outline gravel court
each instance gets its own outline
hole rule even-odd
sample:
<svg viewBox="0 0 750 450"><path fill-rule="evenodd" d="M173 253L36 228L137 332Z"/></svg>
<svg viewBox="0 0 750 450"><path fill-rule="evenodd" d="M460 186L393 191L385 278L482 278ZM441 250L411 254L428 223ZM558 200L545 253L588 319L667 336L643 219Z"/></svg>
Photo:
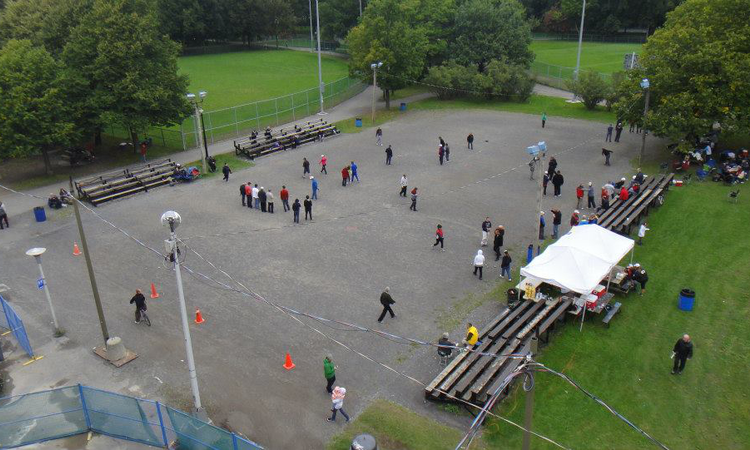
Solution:
<svg viewBox="0 0 750 450"><path fill-rule="evenodd" d="M229 184L218 178L159 190L99 207L96 211L160 251L168 234L158 221L163 210L174 209L184 217L177 234L191 247L267 299L315 314L376 328L380 306L377 298L384 287L391 286L397 319L386 319L380 328L392 333L432 340L439 338L438 315L468 294L490 290L499 276L490 247L484 247L488 262L482 284L471 275L471 261L479 245L483 217L506 226L506 243L514 252L514 263L521 263L535 223L536 182L529 180L527 146L545 139L551 154L560 153L559 166L566 178L562 198L545 197L544 208L561 207L564 226L575 204L574 187L590 180L597 186L630 170L629 161L637 152L640 136L624 133L610 167L603 166L601 150L606 124L553 118L544 131L535 116L483 111L410 112L399 120L383 125L385 145L394 144L393 166L385 166L384 147L376 147L373 129L256 160L256 167L234 173ZM373 397L384 396L446 421L461 421L424 406L419 386L345 350L265 304L215 287L183 271L189 313L199 306L208 322L192 329L202 396L217 422L241 432L269 448L288 448L301 441L319 449L339 427L324 422L330 402L323 388L321 362L326 351L332 352L338 366L338 382L348 388L346 410L356 415ZM84 221L110 328L141 356L118 373L140 386L145 396L161 396L171 403L190 402L173 275L158 259L85 212ZM83 260L70 257L70 243L78 238L73 220L57 222L40 236L23 236L0 252L4 260L13 261L7 271L18 279L18 295L26 312L46 318L46 303L33 284L35 277L33 263L20 254L32 245L46 245L45 266L60 318L74 341L90 347L100 342ZM428 383L439 370L433 348L415 349L368 334L332 329L309 319L301 319L355 349ZM310 180L302 178L301 157L307 157L321 186L320 200L315 202L313 224L292 225L291 213L284 214L278 194L282 183L290 189L292 200L309 194ZM276 214L263 214L241 207L237 190L243 180L270 187L276 195ZM149 281L155 281L163 298L148 301L154 326L149 329L132 324L132 309L127 303L135 287L147 289ZM419 212L408 211L410 200L398 197L399 179L404 172L420 190ZM340 170L354 158L363 182L342 188ZM188 251L186 265L227 283L223 276ZM451 162L439 167L437 157L438 135L451 144ZM499 312L499 305L486 305L469 317L481 324ZM446 234L446 252L432 248L435 224L442 223ZM329 157L329 175L320 176L315 168L322 152ZM285 351L290 351L298 367L288 373L281 368ZM465 150L465 137L471 130L476 138L474 151ZM460 339L461 330L450 330L452 339Z"/></svg>

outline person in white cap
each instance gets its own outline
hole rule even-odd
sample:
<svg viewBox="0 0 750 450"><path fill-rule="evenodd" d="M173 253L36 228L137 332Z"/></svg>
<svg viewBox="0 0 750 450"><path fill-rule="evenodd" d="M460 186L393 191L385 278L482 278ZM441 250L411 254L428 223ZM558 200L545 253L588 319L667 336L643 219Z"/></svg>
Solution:
<svg viewBox="0 0 750 450"><path fill-rule="evenodd" d="M342 387L335 387L331 396L332 402L332 416L326 420L329 422L335 422L337 412L340 412L345 418L348 423L350 420L350 418L343 408L343 404L346 393L346 389Z"/></svg>
<svg viewBox="0 0 750 450"><path fill-rule="evenodd" d="M479 274L479 279L482 280L483 272L483 266L485 261L485 257L483 255L483 251L479 249L473 260L474 269L473 273L476 277L478 271Z"/></svg>

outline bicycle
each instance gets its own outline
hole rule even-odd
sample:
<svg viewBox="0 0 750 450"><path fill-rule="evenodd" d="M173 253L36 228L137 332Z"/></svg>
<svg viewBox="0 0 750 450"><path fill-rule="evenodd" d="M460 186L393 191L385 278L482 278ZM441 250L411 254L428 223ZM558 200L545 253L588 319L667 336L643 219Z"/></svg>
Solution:
<svg viewBox="0 0 750 450"><path fill-rule="evenodd" d="M140 310L140 318L141 316L139 323L145 321L146 325L150 327L151 326L151 322L149 318L146 313L146 311L147 310L144 309Z"/></svg>

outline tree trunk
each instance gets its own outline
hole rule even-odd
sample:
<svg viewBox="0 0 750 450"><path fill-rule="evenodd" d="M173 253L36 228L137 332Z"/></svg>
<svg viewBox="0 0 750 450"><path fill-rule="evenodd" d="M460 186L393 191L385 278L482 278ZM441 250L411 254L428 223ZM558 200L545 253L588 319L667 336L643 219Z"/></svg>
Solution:
<svg viewBox="0 0 750 450"><path fill-rule="evenodd" d="M385 94L385 98L386 108L388 111L390 108L390 90L388 89L384 89Z"/></svg>
<svg viewBox="0 0 750 450"><path fill-rule="evenodd" d="M132 128L129 127L129 132L130 130L132 144L134 149L134 153L136 153L137 155L138 149L138 137L136 131Z"/></svg>
<svg viewBox="0 0 750 450"><path fill-rule="evenodd" d="M94 138L94 144L96 148L102 144L102 132L101 128L97 127L95 131Z"/></svg>
<svg viewBox="0 0 750 450"><path fill-rule="evenodd" d="M48 151L48 147L46 146L42 146L41 150L45 167L45 173L48 175L52 175L53 173L52 167Z"/></svg>

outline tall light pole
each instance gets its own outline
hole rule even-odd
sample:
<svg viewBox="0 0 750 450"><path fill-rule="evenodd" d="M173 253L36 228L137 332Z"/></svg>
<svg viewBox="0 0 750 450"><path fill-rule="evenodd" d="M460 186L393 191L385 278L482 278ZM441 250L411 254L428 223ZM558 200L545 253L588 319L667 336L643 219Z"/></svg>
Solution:
<svg viewBox="0 0 750 450"><path fill-rule="evenodd" d="M640 149L638 166L640 167L643 159L645 155L646 135L647 135L646 122L649 107L650 93L650 84L649 79L645 78L641 81L640 85L645 91L645 103L643 117L643 128L641 148Z"/></svg>
<svg viewBox="0 0 750 450"><path fill-rule="evenodd" d="M359 0L359 15L361 18L363 10L362 9L362 0Z"/></svg>
<svg viewBox="0 0 750 450"><path fill-rule="evenodd" d="M196 139L201 156L202 164L202 172L207 174L207 167L206 160L208 153L208 148L204 138L202 120L202 110L200 106L208 93L205 91L200 91L197 98L195 94L189 93L187 94L187 98L193 106L194 110L194 120L196 131Z"/></svg>
<svg viewBox="0 0 750 450"><path fill-rule="evenodd" d="M371 64L371 68L373 71L373 83L372 106L372 122L374 126L375 120L375 104L377 84L377 69L383 66L383 62L379 62Z"/></svg>
<svg viewBox="0 0 750 450"><path fill-rule="evenodd" d="M312 53L314 50L314 42L313 31L312 10L312 0L308 0L309 6L309 13L310 33L310 49Z"/></svg>
<svg viewBox="0 0 750 450"><path fill-rule="evenodd" d="M186 350L188 367L191 386L194 403L194 414L200 418L206 418L206 413L202 406L200 396L194 359L191 339L182 282L179 258L179 252L177 247L176 228L181 224L181 218L179 214L173 211L167 211L161 217L161 224L170 229L170 239L165 241L167 250L172 256L175 272L183 332Z"/></svg>
<svg viewBox="0 0 750 450"><path fill-rule="evenodd" d="M51 299L50 293L48 289L48 284L43 271L41 259L41 255L46 252L46 248L32 248L27 251L26 255L34 257L38 265L40 274L39 287L43 288L49 306L55 329L55 336L58 337L63 335L65 331L60 328Z"/></svg>
<svg viewBox="0 0 750 450"><path fill-rule="evenodd" d="M318 0L315 0L316 6L317 39L318 64L319 80L320 109L318 115L322 115L326 114L324 110L324 88L325 88L322 77L322 69L321 46L320 26L319 11L319 4Z"/></svg>
<svg viewBox="0 0 750 450"><path fill-rule="evenodd" d="M586 0L583 0L581 22L579 32L579 36L577 54L577 59L576 68L574 74L574 79L577 80L579 75L582 46L583 35L585 18ZM575 100L576 96L575 93L573 99Z"/></svg>

